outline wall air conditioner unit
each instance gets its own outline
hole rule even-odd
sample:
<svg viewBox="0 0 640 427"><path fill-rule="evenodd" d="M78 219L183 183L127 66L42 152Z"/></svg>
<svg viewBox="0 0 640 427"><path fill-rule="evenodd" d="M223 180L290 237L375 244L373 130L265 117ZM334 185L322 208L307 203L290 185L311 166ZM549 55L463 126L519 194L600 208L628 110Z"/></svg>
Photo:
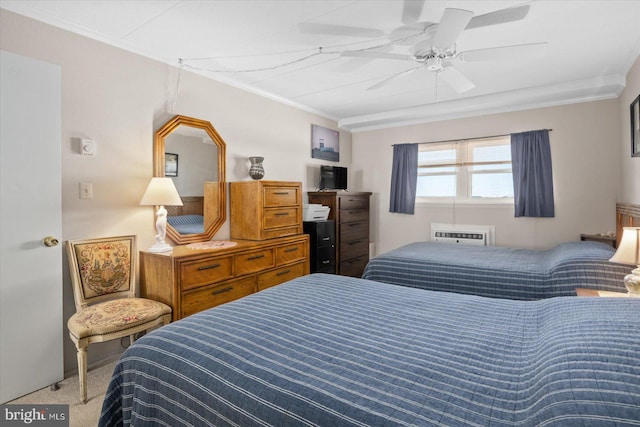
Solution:
<svg viewBox="0 0 640 427"><path fill-rule="evenodd" d="M431 225L431 241L438 242L454 243L481 246L493 246L494 242L495 226L471 225L449 224L439 224L435 223Z"/></svg>

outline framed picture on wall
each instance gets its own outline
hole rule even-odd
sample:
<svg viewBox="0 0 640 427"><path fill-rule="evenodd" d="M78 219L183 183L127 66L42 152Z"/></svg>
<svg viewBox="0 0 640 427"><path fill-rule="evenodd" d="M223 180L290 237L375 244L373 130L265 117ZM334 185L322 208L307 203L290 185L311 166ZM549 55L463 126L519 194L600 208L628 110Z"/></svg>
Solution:
<svg viewBox="0 0 640 427"><path fill-rule="evenodd" d="M165 177L178 177L178 154L170 153L165 153Z"/></svg>
<svg viewBox="0 0 640 427"><path fill-rule="evenodd" d="M630 105L631 140L632 150L632 157L640 157L640 94Z"/></svg>
<svg viewBox="0 0 640 427"><path fill-rule="evenodd" d="M339 131L316 125L311 125L311 157L330 161L339 162L340 158L339 147Z"/></svg>

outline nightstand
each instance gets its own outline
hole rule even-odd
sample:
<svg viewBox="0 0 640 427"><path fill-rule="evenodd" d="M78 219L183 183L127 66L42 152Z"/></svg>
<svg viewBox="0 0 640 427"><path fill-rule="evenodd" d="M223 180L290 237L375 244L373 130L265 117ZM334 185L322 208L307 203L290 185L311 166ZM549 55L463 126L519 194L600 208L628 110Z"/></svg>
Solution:
<svg viewBox="0 0 640 427"><path fill-rule="evenodd" d="M607 235L595 234L580 234L580 241L595 241L607 244L611 246L615 249L617 246L616 237Z"/></svg>
<svg viewBox="0 0 640 427"><path fill-rule="evenodd" d="M628 297L628 294L623 292L602 291L591 289L581 288L577 288L576 293L578 297Z"/></svg>

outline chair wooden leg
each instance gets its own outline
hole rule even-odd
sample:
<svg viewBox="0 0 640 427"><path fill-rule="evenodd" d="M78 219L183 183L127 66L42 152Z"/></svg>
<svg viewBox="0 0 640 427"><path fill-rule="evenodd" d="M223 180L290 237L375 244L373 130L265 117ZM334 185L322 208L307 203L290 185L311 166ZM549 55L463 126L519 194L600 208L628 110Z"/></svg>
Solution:
<svg viewBox="0 0 640 427"><path fill-rule="evenodd" d="M83 404L87 402L87 378L86 380L87 372L87 349L85 348L77 347L77 354L78 370L79 380L80 396L80 400Z"/></svg>

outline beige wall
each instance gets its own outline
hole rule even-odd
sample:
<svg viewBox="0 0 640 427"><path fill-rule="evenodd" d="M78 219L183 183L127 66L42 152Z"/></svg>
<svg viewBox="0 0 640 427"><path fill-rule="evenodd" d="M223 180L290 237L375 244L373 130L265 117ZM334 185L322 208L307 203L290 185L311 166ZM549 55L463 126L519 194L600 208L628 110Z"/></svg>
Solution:
<svg viewBox="0 0 640 427"><path fill-rule="evenodd" d="M138 234L140 249L153 245L155 232L153 208L139 206L140 199L152 175L153 133L176 113L210 121L227 143L227 181L248 180L249 155L265 156L266 179L303 181L303 189L313 189L317 184L321 162L311 158L310 124L314 123L335 129L338 125L334 121L186 72L182 73L180 90L174 112L169 112L178 73L176 68L1 10L0 15L0 49L60 65L62 69L62 176L63 240L127 234ZM90 364L120 351L118 342L93 345L89 353ZM64 291L64 321L73 313L73 301L67 269L65 264ZM341 165L349 165L351 158L351 134L340 132ZM95 158L79 155L79 138L93 138L98 146ZM76 369L75 350L65 333L65 372ZM93 183L93 200L79 200L79 182ZM216 238L229 238L228 221Z"/></svg>
<svg viewBox="0 0 640 427"><path fill-rule="evenodd" d="M466 224L496 225L496 245L532 248L547 248L563 241L578 240L580 233L606 232L615 229L615 204L620 193L620 125L619 100L608 100L446 121L353 134L352 169L362 173L362 187L374 192L373 205L372 238L376 243L376 252L381 253L413 241L429 240L430 223L435 222ZM556 207L556 218L513 218L513 206L417 205L415 216L388 213L392 149L392 144L423 142L504 134L543 128L554 129L550 134Z"/></svg>
<svg viewBox="0 0 640 427"><path fill-rule="evenodd" d="M619 99L619 106L621 114L621 119L620 123L621 129L621 161L622 189L620 195L620 201L631 203L640 204L640 157L631 157L630 112L629 108L632 101L640 95L640 57L638 57L627 76L626 83L626 87Z"/></svg>

